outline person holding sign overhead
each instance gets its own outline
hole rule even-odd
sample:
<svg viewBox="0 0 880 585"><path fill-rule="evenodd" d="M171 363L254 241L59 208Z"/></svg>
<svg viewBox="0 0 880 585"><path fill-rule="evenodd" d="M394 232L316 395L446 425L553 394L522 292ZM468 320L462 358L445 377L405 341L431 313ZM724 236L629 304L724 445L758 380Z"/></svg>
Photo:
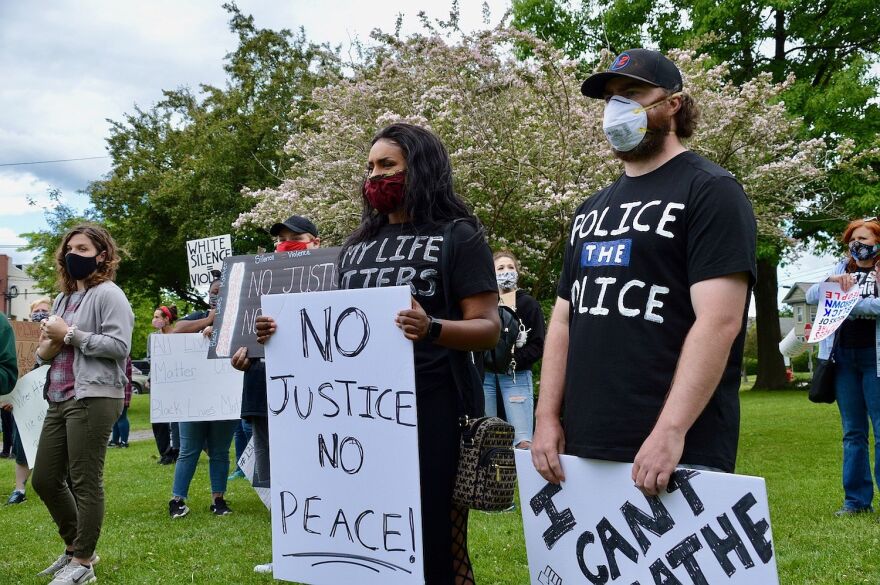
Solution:
<svg viewBox="0 0 880 585"><path fill-rule="evenodd" d="M409 285L412 293L412 305L398 314L396 323L405 336L414 342L425 579L428 585L464 584L475 583L467 546L468 510L456 508L451 500L459 456L459 416L463 413L452 372L453 360L470 350L485 350L495 347L500 328L497 310L498 292L491 253L481 226L462 199L454 193L451 163L445 147L436 135L421 127L400 123L383 128L373 139L361 192L363 206L360 226L347 238L339 257L340 289ZM467 414L482 414L482 390L475 370L475 387L460 390L477 404ZM276 325L272 317L257 318L257 339L264 343L274 333ZM442 253L450 254L449 272L443 271ZM456 361L462 367L472 367L472 361Z"/></svg>
<svg viewBox="0 0 880 585"><path fill-rule="evenodd" d="M862 298L852 309L847 318L834 333L819 342L819 359L829 359L833 350L836 365L835 374L836 401L839 408L843 430L843 471L844 504L834 514L839 517L873 511L874 480L880 487L880 452L875 445L874 476L872 480L869 452L869 420L876 440L880 433L880 356L877 350L880 346L880 299L878 295L878 271L880 267L880 222L877 217L851 221L844 230L842 241L849 249L849 256L839 263L825 282L836 282L845 291L857 286ZM820 304L820 282L811 286L806 295L807 304Z"/></svg>
<svg viewBox="0 0 880 585"><path fill-rule="evenodd" d="M740 184L728 171L685 148L681 141L694 134L698 107L685 91L678 67L659 52L635 48L619 55L607 71L592 75L581 85L583 95L606 101L603 128L615 156L623 161L624 173L612 184L586 199L577 209L565 241L564 262L545 346L532 456L537 471L549 482L558 483L565 478L558 454L632 463L632 481L651 496L664 491L678 464L732 472L735 466L739 428L739 378L749 292L756 275L756 223L752 208Z"/></svg>
<svg viewBox="0 0 880 585"><path fill-rule="evenodd" d="M95 551L104 515L103 469L109 436L113 425L122 412L126 379L125 366L130 350L134 316L125 294L113 281L120 260L114 240L102 226L84 223L66 233L55 255L60 293L53 303L52 315L41 323L42 334L36 354L37 364L50 364L44 395L49 404L41 433L33 471L33 488L46 505L66 545L64 552L39 575L55 577L50 585L73 585L96 581L93 563L99 561Z"/></svg>

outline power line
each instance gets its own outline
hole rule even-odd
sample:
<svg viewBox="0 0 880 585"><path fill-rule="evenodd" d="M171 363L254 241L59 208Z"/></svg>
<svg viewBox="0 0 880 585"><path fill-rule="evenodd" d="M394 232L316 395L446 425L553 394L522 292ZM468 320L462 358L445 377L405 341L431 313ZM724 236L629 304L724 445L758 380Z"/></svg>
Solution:
<svg viewBox="0 0 880 585"><path fill-rule="evenodd" d="M83 157L79 158L62 159L38 161L34 161L10 163L0 163L0 167L45 164L65 162L70 162L91 160L111 158L106 155L104 156Z"/></svg>

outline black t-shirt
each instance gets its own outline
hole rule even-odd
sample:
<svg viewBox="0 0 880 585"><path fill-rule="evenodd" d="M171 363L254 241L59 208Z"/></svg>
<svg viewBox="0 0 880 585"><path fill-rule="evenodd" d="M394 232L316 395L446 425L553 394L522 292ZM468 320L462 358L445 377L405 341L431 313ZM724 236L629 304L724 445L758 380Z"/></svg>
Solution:
<svg viewBox="0 0 880 585"><path fill-rule="evenodd" d="M491 252L482 234L467 222L458 222L452 232L452 252L451 275L440 274L445 226L415 225L411 223L384 225L373 238L342 250L339 257L339 289L369 288L386 286L409 285L412 294L428 315L439 319L456 318L446 305L445 287L451 287L451 300L457 304L464 298L484 292L498 292ZM451 374L447 349L426 340L415 342L416 387L420 392L430 387L449 387Z"/></svg>
<svg viewBox="0 0 880 585"><path fill-rule="evenodd" d="M874 347L876 340L876 319L872 316L855 316L844 321L839 330L840 339L839 343L841 347L852 348L863 348ZM873 268L859 268L852 273L857 277L856 285L860 290L862 298L875 298L877 294L877 287L876 274Z"/></svg>
<svg viewBox="0 0 880 585"><path fill-rule="evenodd" d="M695 319L689 289L695 282L747 271L753 285L756 271L756 224L752 208L740 185L728 172L693 152L684 152L649 174L637 177L622 176L611 185L589 198L577 210L569 232L557 296L571 302L569 338L563 421L568 452L584 457L631 462L654 426L671 386L683 343ZM734 470L739 427L739 378L745 327L734 344L721 381L708 405L687 434L681 462Z"/></svg>

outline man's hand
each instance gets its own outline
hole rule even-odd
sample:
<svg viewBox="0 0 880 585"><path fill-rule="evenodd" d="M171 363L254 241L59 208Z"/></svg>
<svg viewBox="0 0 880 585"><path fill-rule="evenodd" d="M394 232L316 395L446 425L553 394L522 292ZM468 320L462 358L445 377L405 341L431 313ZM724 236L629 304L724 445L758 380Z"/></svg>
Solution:
<svg viewBox="0 0 880 585"><path fill-rule="evenodd" d="M13 405L10 403L6 403L1 405L0 404L0 409L10 412L13 410Z"/></svg>
<svg viewBox="0 0 880 585"><path fill-rule="evenodd" d="M566 479L562 469L559 454L564 452L565 441L564 434L560 421L554 417L546 419L538 419L530 451L534 467L543 478L552 483L557 484Z"/></svg>
<svg viewBox="0 0 880 585"><path fill-rule="evenodd" d="M241 347L231 356L231 364L234 369L244 372L248 370L251 364L250 360L247 356L247 347Z"/></svg>
<svg viewBox="0 0 880 585"><path fill-rule="evenodd" d="M209 326L202 330L202 335L205 337L209 338L212 336L213 330L213 326Z"/></svg>
<svg viewBox="0 0 880 585"><path fill-rule="evenodd" d="M265 315L261 315L256 318L255 326L257 339L257 342L264 345L276 331L276 324L273 318Z"/></svg>
<svg viewBox="0 0 880 585"><path fill-rule="evenodd" d="M651 496L656 496L666 489L672 475L680 461L683 451L685 434L672 430L661 429L656 427L642 445L635 458L632 470L632 479L636 487Z"/></svg>

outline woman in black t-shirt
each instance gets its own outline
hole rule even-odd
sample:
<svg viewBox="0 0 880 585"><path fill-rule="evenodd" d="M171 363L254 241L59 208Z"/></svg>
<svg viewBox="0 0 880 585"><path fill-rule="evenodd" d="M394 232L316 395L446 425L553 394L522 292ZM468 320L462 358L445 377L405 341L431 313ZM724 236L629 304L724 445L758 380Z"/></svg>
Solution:
<svg viewBox="0 0 880 585"><path fill-rule="evenodd" d="M872 511L874 481L871 474L869 451L869 424L873 426L874 437L880 436L880 365L877 348L880 343L880 303L877 280L880 263L880 221L874 219L853 221L845 229L842 240L849 248L850 256L840 263L827 281L839 283L844 291L856 286L862 297L836 332L820 342L819 358L827 359L833 350L836 365L835 378L836 400L840 411L843 430L843 466L842 475L845 498L842 506L836 513L837 517ZM821 302L818 283L807 292L807 302L813 304ZM875 448L874 471L878 486L880 486L880 451Z"/></svg>
<svg viewBox="0 0 880 585"><path fill-rule="evenodd" d="M491 253L478 222L463 201L454 193L451 164L445 147L431 131L408 124L394 124L380 131L372 141L362 193L363 206L361 224L344 243L339 262L339 284L342 289L408 285L412 292L412 307L397 314L397 325L414 344L416 379L425 580L427 585L464 585L475 583L467 548L468 510L453 506L452 495L458 461L459 419L461 410L450 361L465 351L494 348L500 328L497 312L498 293ZM269 316L257 319L257 339L263 343L275 331L275 323ZM477 375L474 387L463 390L480 404L467 414L482 414L482 394ZM450 253L448 262L440 261L444 253ZM462 359L459 364L473 364Z"/></svg>

